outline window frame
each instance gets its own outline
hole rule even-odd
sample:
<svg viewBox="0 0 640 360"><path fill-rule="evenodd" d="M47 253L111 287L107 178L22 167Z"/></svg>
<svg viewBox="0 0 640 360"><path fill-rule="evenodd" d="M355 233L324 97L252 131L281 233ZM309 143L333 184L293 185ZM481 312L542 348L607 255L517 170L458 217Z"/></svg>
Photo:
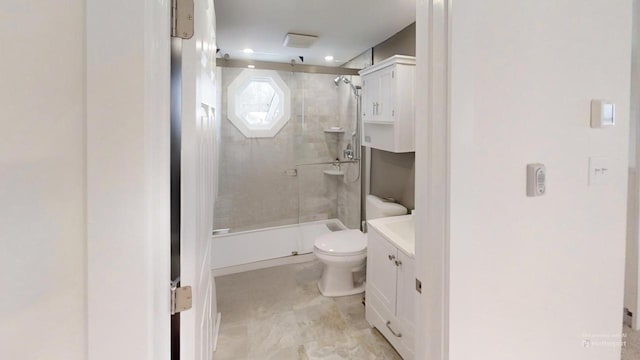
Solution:
<svg viewBox="0 0 640 360"><path fill-rule="evenodd" d="M290 119L291 109L291 96L289 88L276 71L272 70L252 69L244 69L231 83L227 89L227 118L246 138L274 138ZM236 109L238 92L246 88L253 79L266 80L272 84L276 94L281 97L282 110L269 128L257 128L253 127L237 114Z"/></svg>

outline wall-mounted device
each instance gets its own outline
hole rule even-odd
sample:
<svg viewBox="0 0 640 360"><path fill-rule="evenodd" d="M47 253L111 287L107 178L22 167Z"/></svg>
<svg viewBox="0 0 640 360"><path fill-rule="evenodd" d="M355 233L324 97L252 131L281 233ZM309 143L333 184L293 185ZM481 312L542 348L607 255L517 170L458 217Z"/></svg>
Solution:
<svg viewBox="0 0 640 360"><path fill-rule="evenodd" d="M527 164L527 197L535 197L544 195L546 192L546 167L542 164L537 163L535 164Z"/></svg>
<svg viewBox="0 0 640 360"><path fill-rule="evenodd" d="M602 100L591 100L591 128L602 128L611 127L615 125L615 104L608 101Z"/></svg>

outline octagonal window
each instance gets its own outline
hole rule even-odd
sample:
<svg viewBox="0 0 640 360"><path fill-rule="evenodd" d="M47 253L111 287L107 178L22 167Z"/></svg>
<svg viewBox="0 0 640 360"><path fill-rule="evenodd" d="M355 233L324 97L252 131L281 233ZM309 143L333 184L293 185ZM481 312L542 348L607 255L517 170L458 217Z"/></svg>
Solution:
<svg viewBox="0 0 640 360"><path fill-rule="evenodd" d="M274 137L287 122L290 116L290 93L287 86L275 71L265 70L245 70L229 85L227 111L229 120L247 137L253 138L258 137Z"/></svg>

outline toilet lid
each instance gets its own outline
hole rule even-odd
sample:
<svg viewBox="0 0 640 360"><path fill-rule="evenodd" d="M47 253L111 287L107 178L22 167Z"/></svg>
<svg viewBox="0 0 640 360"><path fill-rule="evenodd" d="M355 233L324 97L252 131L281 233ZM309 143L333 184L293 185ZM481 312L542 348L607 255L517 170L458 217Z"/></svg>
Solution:
<svg viewBox="0 0 640 360"><path fill-rule="evenodd" d="M326 253L336 255L347 255L361 253L366 250L367 244L365 235L360 230L346 230L342 231L337 231L322 235L317 238L314 243L315 248Z"/></svg>

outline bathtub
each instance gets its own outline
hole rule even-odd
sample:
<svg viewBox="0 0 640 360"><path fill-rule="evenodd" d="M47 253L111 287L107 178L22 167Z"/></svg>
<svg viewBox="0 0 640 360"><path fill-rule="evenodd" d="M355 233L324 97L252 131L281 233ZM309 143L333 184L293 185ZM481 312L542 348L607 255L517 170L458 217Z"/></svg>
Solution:
<svg viewBox="0 0 640 360"><path fill-rule="evenodd" d="M314 239L319 236L333 231L346 230L346 226L338 219L326 220L240 232L216 235L212 236L211 257L214 276L219 276L244 271L285 264L313 260L313 253Z"/></svg>

